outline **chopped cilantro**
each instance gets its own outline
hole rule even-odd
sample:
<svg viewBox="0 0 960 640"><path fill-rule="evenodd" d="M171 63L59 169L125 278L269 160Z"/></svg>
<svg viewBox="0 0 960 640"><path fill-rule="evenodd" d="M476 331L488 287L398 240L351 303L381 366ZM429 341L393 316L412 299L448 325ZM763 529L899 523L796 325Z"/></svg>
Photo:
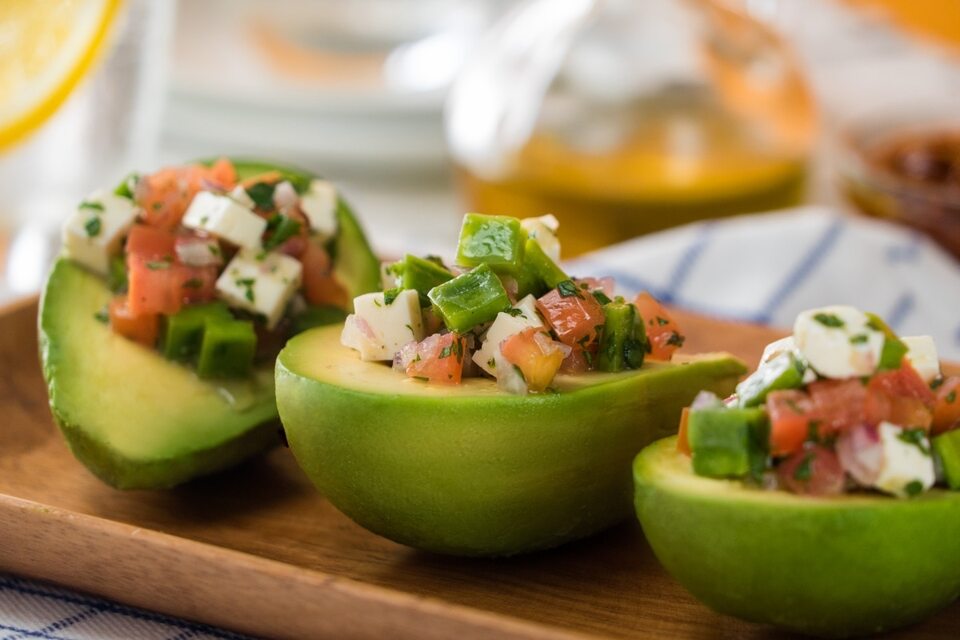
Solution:
<svg viewBox="0 0 960 640"><path fill-rule="evenodd" d="M487 364L489 368L494 369L496 368L496 362L495 358L492 357L488 359Z"/></svg>
<svg viewBox="0 0 960 640"><path fill-rule="evenodd" d="M577 297L582 299L583 297L578 288L573 282L572 280L565 280L558 283L557 287L556 287L561 297Z"/></svg>
<svg viewBox="0 0 960 640"><path fill-rule="evenodd" d="M685 337L674 330L666 342L667 345L675 346L679 348L683 346L685 342Z"/></svg>
<svg viewBox="0 0 960 640"><path fill-rule="evenodd" d="M414 331L411 325L409 324L405 324L405 327L412 333L410 334L414 334Z"/></svg>
<svg viewBox="0 0 960 640"><path fill-rule="evenodd" d="M933 380L929 385L931 390L935 390L942 386L946 379L941 376Z"/></svg>
<svg viewBox="0 0 960 640"><path fill-rule="evenodd" d="M602 291L597 290L592 292L592 294L597 301L602 305L608 304L613 301Z"/></svg>
<svg viewBox="0 0 960 640"><path fill-rule="evenodd" d="M908 483L904 486L904 490L907 495L911 497L915 496L921 493L924 487L922 482L918 480L915 480Z"/></svg>
<svg viewBox="0 0 960 640"><path fill-rule="evenodd" d="M244 288L244 296L249 302L253 303L255 300L255 296L253 288L256 281L254 278L239 278L235 280L236 286Z"/></svg>
<svg viewBox="0 0 960 640"><path fill-rule="evenodd" d="M196 289L200 289L203 285L203 281L199 278L194 277L187 280L183 283L183 288Z"/></svg>
<svg viewBox="0 0 960 640"><path fill-rule="evenodd" d="M808 434L807 441L815 443L819 443L820 439L819 429L821 425L821 420L810 420L808 423Z"/></svg>
<svg viewBox="0 0 960 640"><path fill-rule="evenodd" d="M168 269L171 265L172 260L166 258L161 260L147 261L145 264L146 267L151 270L163 270Z"/></svg>
<svg viewBox="0 0 960 640"><path fill-rule="evenodd" d="M956 390L951 390L945 397L945 401L949 404L953 404L956 400L957 396Z"/></svg>
<svg viewBox="0 0 960 640"><path fill-rule="evenodd" d="M456 357L458 362L462 362L463 356L463 346L460 339L456 338L452 344L452 348L453 352Z"/></svg>
<svg viewBox="0 0 960 640"><path fill-rule="evenodd" d="M525 317L522 310L517 308L511 308L504 311L504 312L513 317L519 317L517 316Z"/></svg>
<svg viewBox="0 0 960 640"><path fill-rule="evenodd" d="M403 290L401 287L397 287L384 291L384 303L388 306L392 304Z"/></svg>
<svg viewBox="0 0 960 640"><path fill-rule="evenodd" d="M442 348L439 355L439 359L443 359L449 357L452 353L452 349L449 345Z"/></svg>
<svg viewBox="0 0 960 640"><path fill-rule="evenodd" d="M102 228L102 224L100 218L96 216L93 216L84 223L84 228L88 237L94 237L100 234Z"/></svg>
<svg viewBox="0 0 960 640"><path fill-rule="evenodd" d="M105 307L95 313L93 317L98 321L105 324L109 323L109 314L108 309Z"/></svg>
<svg viewBox="0 0 960 640"><path fill-rule="evenodd" d="M414 379L425 382L429 382L429 378L425 376L421 376L417 375L419 376L413 376Z"/></svg>
<svg viewBox="0 0 960 640"><path fill-rule="evenodd" d="M85 209L94 210L100 212L104 212L104 205L99 202L87 201L83 201L79 204L78 208L82 210Z"/></svg>
<svg viewBox="0 0 960 640"><path fill-rule="evenodd" d="M840 328L846 325L844 321L834 314L820 313L814 314L814 320L827 327L834 328Z"/></svg>
<svg viewBox="0 0 960 640"><path fill-rule="evenodd" d="M926 431L921 428L911 428L905 429L896 436L903 442L917 446L924 455L930 455L930 450L926 436Z"/></svg>
<svg viewBox="0 0 960 640"><path fill-rule="evenodd" d="M212 243L207 245L209 250L211 254L215 256L220 257L222 254L221 250L218 244Z"/></svg>
<svg viewBox="0 0 960 640"><path fill-rule="evenodd" d="M139 182L140 176L136 173L131 173L118 185L114 191L114 194L123 197L133 200L134 198L134 191L138 182Z"/></svg>
<svg viewBox="0 0 960 640"><path fill-rule="evenodd" d="M260 182L245 188L247 194L258 208L265 211L270 211L275 208L273 200L276 185L272 183Z"/></svg>
<svg viewBox="0 0 960 640"><path fill-rule="evenodd" d="M284 242L298 233L301 226L300 222L288 216L281 214L276 214L270 217L267 228L270 232L270 236L263 244L265 250L268 251L279 246Z"/></svg>
<svg viewBox="0 0 960 640"><path fill-rule="evenodd" d="M664 326L668 324L669 324L670 320L667 319L660 316L656 316L655 319L658 326Z"/></svg>
<svg viewBox="0 0 960 640"><path fill-rule="evenodd" d="M812 453L808 453L794 471L793 475L794 479L803 482L807 482L811 479L812 473L812 463L814 456Z"/></svg>
<svg viewBox="0 0 960 640"><path fill-rule="evenodd" d="M864 344L868 342L869 336L865 334L858 334L850 337L849 342L854 345L859 344Z"/></svg>

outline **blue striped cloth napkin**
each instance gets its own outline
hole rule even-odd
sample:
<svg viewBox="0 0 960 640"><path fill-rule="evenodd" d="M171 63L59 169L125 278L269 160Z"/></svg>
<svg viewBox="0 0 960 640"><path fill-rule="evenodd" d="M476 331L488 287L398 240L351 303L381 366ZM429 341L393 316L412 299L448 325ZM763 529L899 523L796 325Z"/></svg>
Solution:
<svg viewBox="0 0 960 640"><path fill-rule="evenodd" d="M668 304L712 316L789 328L799 310L830 304L850 304L882 315L899 335L933 335L942 358L960 362L960 264L921 234L883 221L835 213L824 207L807 206L789 210L699 223L631 240L568 262L570 273L614 276L619 290L630 294L644 289Z"/></svg>

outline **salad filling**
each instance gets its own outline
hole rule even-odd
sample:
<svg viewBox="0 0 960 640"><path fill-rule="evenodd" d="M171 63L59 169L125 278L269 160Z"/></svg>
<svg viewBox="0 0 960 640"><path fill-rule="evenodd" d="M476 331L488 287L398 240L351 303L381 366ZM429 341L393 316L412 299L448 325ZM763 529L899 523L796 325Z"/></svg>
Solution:
<svg viewBox="0 0 960 640"><path fill-rule="evenodd" d="M341 321L349 309L349 290L335 275L331 251L339 231L337 211L340 204L336 188L328 182L275 168L241 181L233 164L223 157L210 165L198 164L167 168L146 176L130 175L115 190L97 190L84 200L62 228L65 256L106 279L116 297L96 316L120 336L160 352L164 357L193 366L202 379L247 376L257 362L273 360L290 335L317 325Z"/></svg>
<svg viewBox="0 0 960 640"><path fill-rule="evenodd" d="M668 361L685 340L678 325L653 297L644 292L631 301L615 295L612 278L573 278L558 265L561 249L556 235L558 223L552 215L526 219L470 213L465 216L453 265L435 256L420 257L411 255L382 267L383 291L359 296L353 300L354 312L346 318L341 343L357 351L362 361L388 361L400 375L433 384L459 384L466 377L493 377L502 390L516 394L553 392L555 376L593 371L616 372L640 368L646 358Z"/></svg>
<svg viewBox="0 0 960 640"><path fill-rule="evenodd" d="M739 384L735 394L723 400L703 391L682 415L677 450L691 457L694 474L717 478L737 478L760 487L810 495L832 495L870 490L902 498L916 496L939 484L960 490L960 377L942 375L936 347L930 336L900 338L878 316L847 306L831 306L802 312L796 319L793 335L766 346L758 370Z"/></svg>

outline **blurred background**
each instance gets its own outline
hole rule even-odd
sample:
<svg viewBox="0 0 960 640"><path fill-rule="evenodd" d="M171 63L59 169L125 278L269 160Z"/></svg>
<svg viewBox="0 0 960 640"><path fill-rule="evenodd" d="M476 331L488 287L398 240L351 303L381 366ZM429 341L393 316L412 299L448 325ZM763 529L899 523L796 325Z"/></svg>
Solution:
<svg viewBox="0 0 960 640"><path fill-rule="evenodd" d="M960 251L960 4L955 0L508 0L160 0L3 0L0 17L0 300L37 291L58 245L58 225L85 194L98 186L116 184L125 174L217 155L253 156L302 165L341 183L382 255L449 252L465 210L518 215L557 214L567 257L692 221L815 203L855 216L875 216L917 228L958 257Z"/></svg>

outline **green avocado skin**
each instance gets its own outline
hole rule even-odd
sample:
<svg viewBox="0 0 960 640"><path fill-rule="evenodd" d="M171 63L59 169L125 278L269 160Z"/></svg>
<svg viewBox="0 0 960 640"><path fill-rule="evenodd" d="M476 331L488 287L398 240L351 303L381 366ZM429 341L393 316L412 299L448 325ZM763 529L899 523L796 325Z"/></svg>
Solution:
<svg viewBox="0 0 960 640"><path fill-rule="evenodd" d="M330 502L363 527L402 544L433 552L466 556L503 556L552 547L593 534L631 515L630 461L646 443L676 431L680 410L703 387L724 395L731 391L745 367L730 356L681 366L658 366L566 392L519 397L500 392L492 381L475 379L458 388L420 383L377 363L361 363L354 352L339 345L339 328L329 327L313 330L291 340L279 357L276 372L277 403L290 447L301 467Z"/></svg>
<svg viewBox="0 0 960 640"><path fill-rule="evenodd" d="M917 621L952 602L960 593L960 493L936 490L909 500L871 495L813 498L746 487L741 482L694 477L688 458L676 452L676 438L668 438L648 446L634 461L635 507L647 539L661 563L693 595L719 612L801 633L827 637L848 637L895 629Z"/></svg>
<svg viewBox="0 0 960 640"><path fill-rule="evenodd" d="M40 353L52 414L74 456L102 481L119 489L159 489L175 486L193 478L225 469L281 441L274 395L272 366L256 371L249 379L226 381L200 380L192 370L111 333L107 324L96 319L113 296L102 279L62 257L53 266L42 295L39 318ZM379 287L379 267L350 208L341 199L337 211L340 231L331 248L340 256L334 266L353 296ZM291 173L296 170L256 162L234 161L241 178L278 168Z"/></svg>

